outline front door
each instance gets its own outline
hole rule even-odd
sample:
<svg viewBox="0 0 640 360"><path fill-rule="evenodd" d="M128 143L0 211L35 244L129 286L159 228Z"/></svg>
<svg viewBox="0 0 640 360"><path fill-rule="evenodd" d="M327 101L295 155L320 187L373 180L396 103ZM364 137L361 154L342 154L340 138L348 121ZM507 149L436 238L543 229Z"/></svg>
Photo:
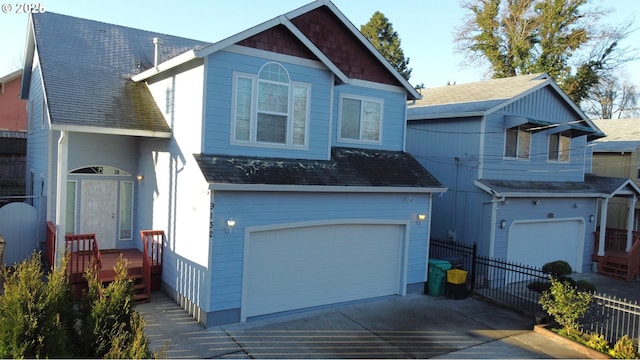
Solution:
<svg viewBox="0 0 640 360"><path fill-rule="evenodd" d="M81 186L80 233L95 233L97 242L100 249L112 249L116 248L117 221L117 180L83 180Z"/></svg>

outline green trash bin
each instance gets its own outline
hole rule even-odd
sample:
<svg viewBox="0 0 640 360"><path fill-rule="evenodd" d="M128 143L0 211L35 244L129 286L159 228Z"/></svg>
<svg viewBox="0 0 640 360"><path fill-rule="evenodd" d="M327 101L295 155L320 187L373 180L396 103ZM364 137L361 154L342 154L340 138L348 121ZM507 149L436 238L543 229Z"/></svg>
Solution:
<svg viewBox="0 0 640 360"><path fill-rule="evenodd" d="M452 265L449 261L438 259L429 259L429 267L428 280L427 282L429 291L429 295L434 296L443 296L445 293L445 289L447 270L451 269Z"/></svg>

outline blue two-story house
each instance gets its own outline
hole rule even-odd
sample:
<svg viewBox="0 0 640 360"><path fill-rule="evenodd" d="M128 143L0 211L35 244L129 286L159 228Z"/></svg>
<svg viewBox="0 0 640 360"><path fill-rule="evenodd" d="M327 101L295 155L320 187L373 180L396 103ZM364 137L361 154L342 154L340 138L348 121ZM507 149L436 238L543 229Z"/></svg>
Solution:
<svg viewBox="0 0 640 360"><path fill-rule="evenodd" d="M408 110L407 150L450 190L433 201L433 238L449 239L464 243L477 243L479 254L538 267L555 260L566 260L576 272L591 271L594 255L599 252L594 235L597 225L606 228L606 202L614 196L637 197L639 189L626 179L609 179L588 175L591 168L591 152L588 141L605 136L546 74L535 74L422 90L423 99L411 103Z"/></svg>
<svg viewBox="0 0 640 360"><path fill-rule="evenodd" d="M426 279L432 196L447 190L405 150L407 101L421 97L330 1L319 0L213 44L51 13L31 15L21 96L30 100L28 169L39 179L36 190L48 197L46 220L56 224L58 239L73 233L95 233L101 250L141 247L135 234L144 229L165 230L162 286L189 312L207 326L241 321L266 314L423 290Z"/></svg>

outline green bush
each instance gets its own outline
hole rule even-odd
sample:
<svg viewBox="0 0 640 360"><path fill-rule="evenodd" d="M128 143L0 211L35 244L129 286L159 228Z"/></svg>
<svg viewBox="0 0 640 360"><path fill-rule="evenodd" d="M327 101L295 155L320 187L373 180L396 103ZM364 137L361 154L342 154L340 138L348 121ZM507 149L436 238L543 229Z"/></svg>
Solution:
<svg viewBox="0 0 640 360"><path fill-rule="evenodd" d="M54 272L45 277L42 268L41 257L39 253L34 253L30 259L24 261L16 266L15 271L10 272L6 269L2 270L2 276L5 281L4 295L0 297L0 358L30 358L53 357L69 357L73 355L72 347L73 331L73 308L69 306L72 298L69 285L62 271ZM61 266L64 270L67 260L63 260Z"/></svg>
<svg viewBox="0 0 640 360"><path fill-rule="evenodd" d="M18 265L13 272L4 269L1 274L5 281L4 295L0 296L0 358L69 358L73 357L90 358L102 357L111 358L149 358L158 355L151 352L149 340L144 335L144 319L133 308L133 285L127 277L126 261L121 258L115 267L116 279L106 287L99 281L96 272L91 269L85 276L88 282L88 290L80 302L74 302L72 292L64 270L66 266L66 257L50 274L45 276L39 254L34 254L31 259Z"/></svg>
<svg viewBox="0 0 640 360"><path fill-rule="evenodd" d="M557 278L564 278L572 273L572 269L570 265L566 261L560 260L555 260L557 261L550 262L543 265L542 270L544 273L548 273Z"/></svg>
<svg viewBox="0 0 640 360"><path fill-rule="evenodd" d="M152 354L150 350L148 339L144 336L144 320L134 309L133 294L134 296L133 284L127 275L127 261L121 256L115 266L115 280L104 288L94 270L88 271L85 277L88 283L88 291L85 302L88 313L86 319L86 331L92 345L87 356L92 357L123 358L149 358Z"/></svg>
<svg viewBox="0 0 640 360"><path fill-rule="evenodd" d="M577 321L587 310L592 299L592 295L588 293L578 291L568 283L552 277L550 289L541 294L539 301L545 311L561 326L562 326L567 334L576 333L578 326Z"/></svg>
<svg viewBox="0 0 640 360"><path fill-rule="evenodd" d="M594 293L596 292L596 288L593 284L588 281L584 280L578 280L575 285L578 291L581 291Z"/></svg>

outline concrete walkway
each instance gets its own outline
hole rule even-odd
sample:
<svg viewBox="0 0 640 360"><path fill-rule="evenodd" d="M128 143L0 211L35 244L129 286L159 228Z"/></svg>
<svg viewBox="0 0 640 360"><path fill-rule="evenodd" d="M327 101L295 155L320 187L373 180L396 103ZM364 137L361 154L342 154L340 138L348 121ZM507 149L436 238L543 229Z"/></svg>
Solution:
<svg viewBox="0 0 640 360"><path fill-rule="evenodd" d="M418 294L394 297L276 317L205 329L162 293L154 293L150 303L138 305L137 310L142 313L146 322L145 333L150 339L155 350L165 348L167 358L434 358L584 358L585 354L574 351L532 331L533 323L529 318L474 298L455 300Z"/></svg>

